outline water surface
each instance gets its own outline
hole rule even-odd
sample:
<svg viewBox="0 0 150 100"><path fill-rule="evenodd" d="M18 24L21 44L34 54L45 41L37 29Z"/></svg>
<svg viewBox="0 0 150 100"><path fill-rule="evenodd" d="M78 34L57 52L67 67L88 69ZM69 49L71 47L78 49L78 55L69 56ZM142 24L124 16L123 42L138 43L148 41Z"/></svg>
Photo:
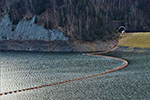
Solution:
<svg viewBox="0 0 150 100"><path fill-rule="evenodd" d="M54 82L62 81L76 78L94 74L100 73L120 66L124 62L116 60L111 58L92 56L88 56L77 53L47 53L25 52L0 52L1 80L1 88L0 92L7 92L11 90L16 90L36 86L53 83ZM114 53L109 54L115 56L122 57L128 60L130 65L126 68L120 71L115 72L105 75L93 78L83 80L69 83L36 90L32 91L28 91L11 95L1 96L1 100L149 100L150 98L150 66L149 68L150 62L149 63L150 57L149 53L122 53L124 52L119 53L114 52Z"/></svg>

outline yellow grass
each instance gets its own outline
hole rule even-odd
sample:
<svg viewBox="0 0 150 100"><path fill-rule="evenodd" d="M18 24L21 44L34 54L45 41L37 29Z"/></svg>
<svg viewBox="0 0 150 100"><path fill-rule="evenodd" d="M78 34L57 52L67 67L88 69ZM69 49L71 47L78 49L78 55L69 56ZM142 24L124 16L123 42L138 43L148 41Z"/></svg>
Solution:
<svg viewBox="0 0 150 100"><path fill-rule="evenodd" d="M150 33L146 32L148 33L125 33L123 34L119 44L119 46L124 46L135 47L146 48L150 48Z"/></svg>

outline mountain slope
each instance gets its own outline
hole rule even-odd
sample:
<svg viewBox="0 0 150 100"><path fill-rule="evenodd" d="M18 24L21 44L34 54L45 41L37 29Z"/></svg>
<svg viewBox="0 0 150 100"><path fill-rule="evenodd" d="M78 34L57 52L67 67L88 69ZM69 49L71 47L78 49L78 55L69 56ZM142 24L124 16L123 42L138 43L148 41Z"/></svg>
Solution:
<svg viewBox="0 0 150 100"><path fill-rule="evenodd" d="M50 29L57 28L64 32L66 36L74 40L75 39L87 41L90 41L102 39L106 39L110 38L115 35L114 34L115 30L118 26L122 25L126 26L128 30L150 30L150 14L150 10L148 9L150 5L150 1L148 0L1 0L0 3L0 16L1 18L8 13L14 25L25 19L30 19L34 16L36 15L37 16L36 21L35 23L43 26L47 29Z"/></svg>

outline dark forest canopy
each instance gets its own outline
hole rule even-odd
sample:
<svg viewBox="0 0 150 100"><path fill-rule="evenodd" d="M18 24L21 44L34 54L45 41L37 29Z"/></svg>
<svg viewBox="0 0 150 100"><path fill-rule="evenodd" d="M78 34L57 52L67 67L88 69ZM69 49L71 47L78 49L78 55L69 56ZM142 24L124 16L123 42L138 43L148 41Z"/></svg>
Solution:
<svg viewBox="0 0 150 100"><path fill-rule="evenodd" d="M13 22L14 25L18 23L20 20L32 18L35 14L37 16L36 23L40 25L42 25L46 28L51 29L56 28L60 28L65 34L73 39L85 40L89 40L102 39L109 38L113 36L117 27L122 25L124 26L129 30L134 30L143 31L150 30L150 8L149 10L150 4L150 0L0 0L0 17L4 16L4 14L9 13L10 17Z"/></svg>

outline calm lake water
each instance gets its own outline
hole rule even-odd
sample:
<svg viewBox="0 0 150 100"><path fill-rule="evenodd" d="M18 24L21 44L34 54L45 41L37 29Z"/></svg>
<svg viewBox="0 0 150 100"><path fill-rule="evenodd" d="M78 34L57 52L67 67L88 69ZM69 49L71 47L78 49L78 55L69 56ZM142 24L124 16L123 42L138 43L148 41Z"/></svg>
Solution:
<svg viewBox="0 0 150 100"><path fill-rule="evenodd" d="M1 93L26 88L48 84L60 81L68 80L85 76L100 73L112 69L116 68L123 64L123 61L115 60L111 58L92 56L88 56L77 53L50 53L28 52L5 52L0 51L0 72L1 70L0 77L1 78L0 91ZM144 53L138 54L134 53L117 53L113 52L111 55L122 57L130 61L130 65L128 67L120 71L101 76L83 80L64 84L40 89L32 91L28 91L24 92L0 97L1 100L101 100L131 100L129 99L136 100L149 100L150 98L150 53Z"/></svg>

